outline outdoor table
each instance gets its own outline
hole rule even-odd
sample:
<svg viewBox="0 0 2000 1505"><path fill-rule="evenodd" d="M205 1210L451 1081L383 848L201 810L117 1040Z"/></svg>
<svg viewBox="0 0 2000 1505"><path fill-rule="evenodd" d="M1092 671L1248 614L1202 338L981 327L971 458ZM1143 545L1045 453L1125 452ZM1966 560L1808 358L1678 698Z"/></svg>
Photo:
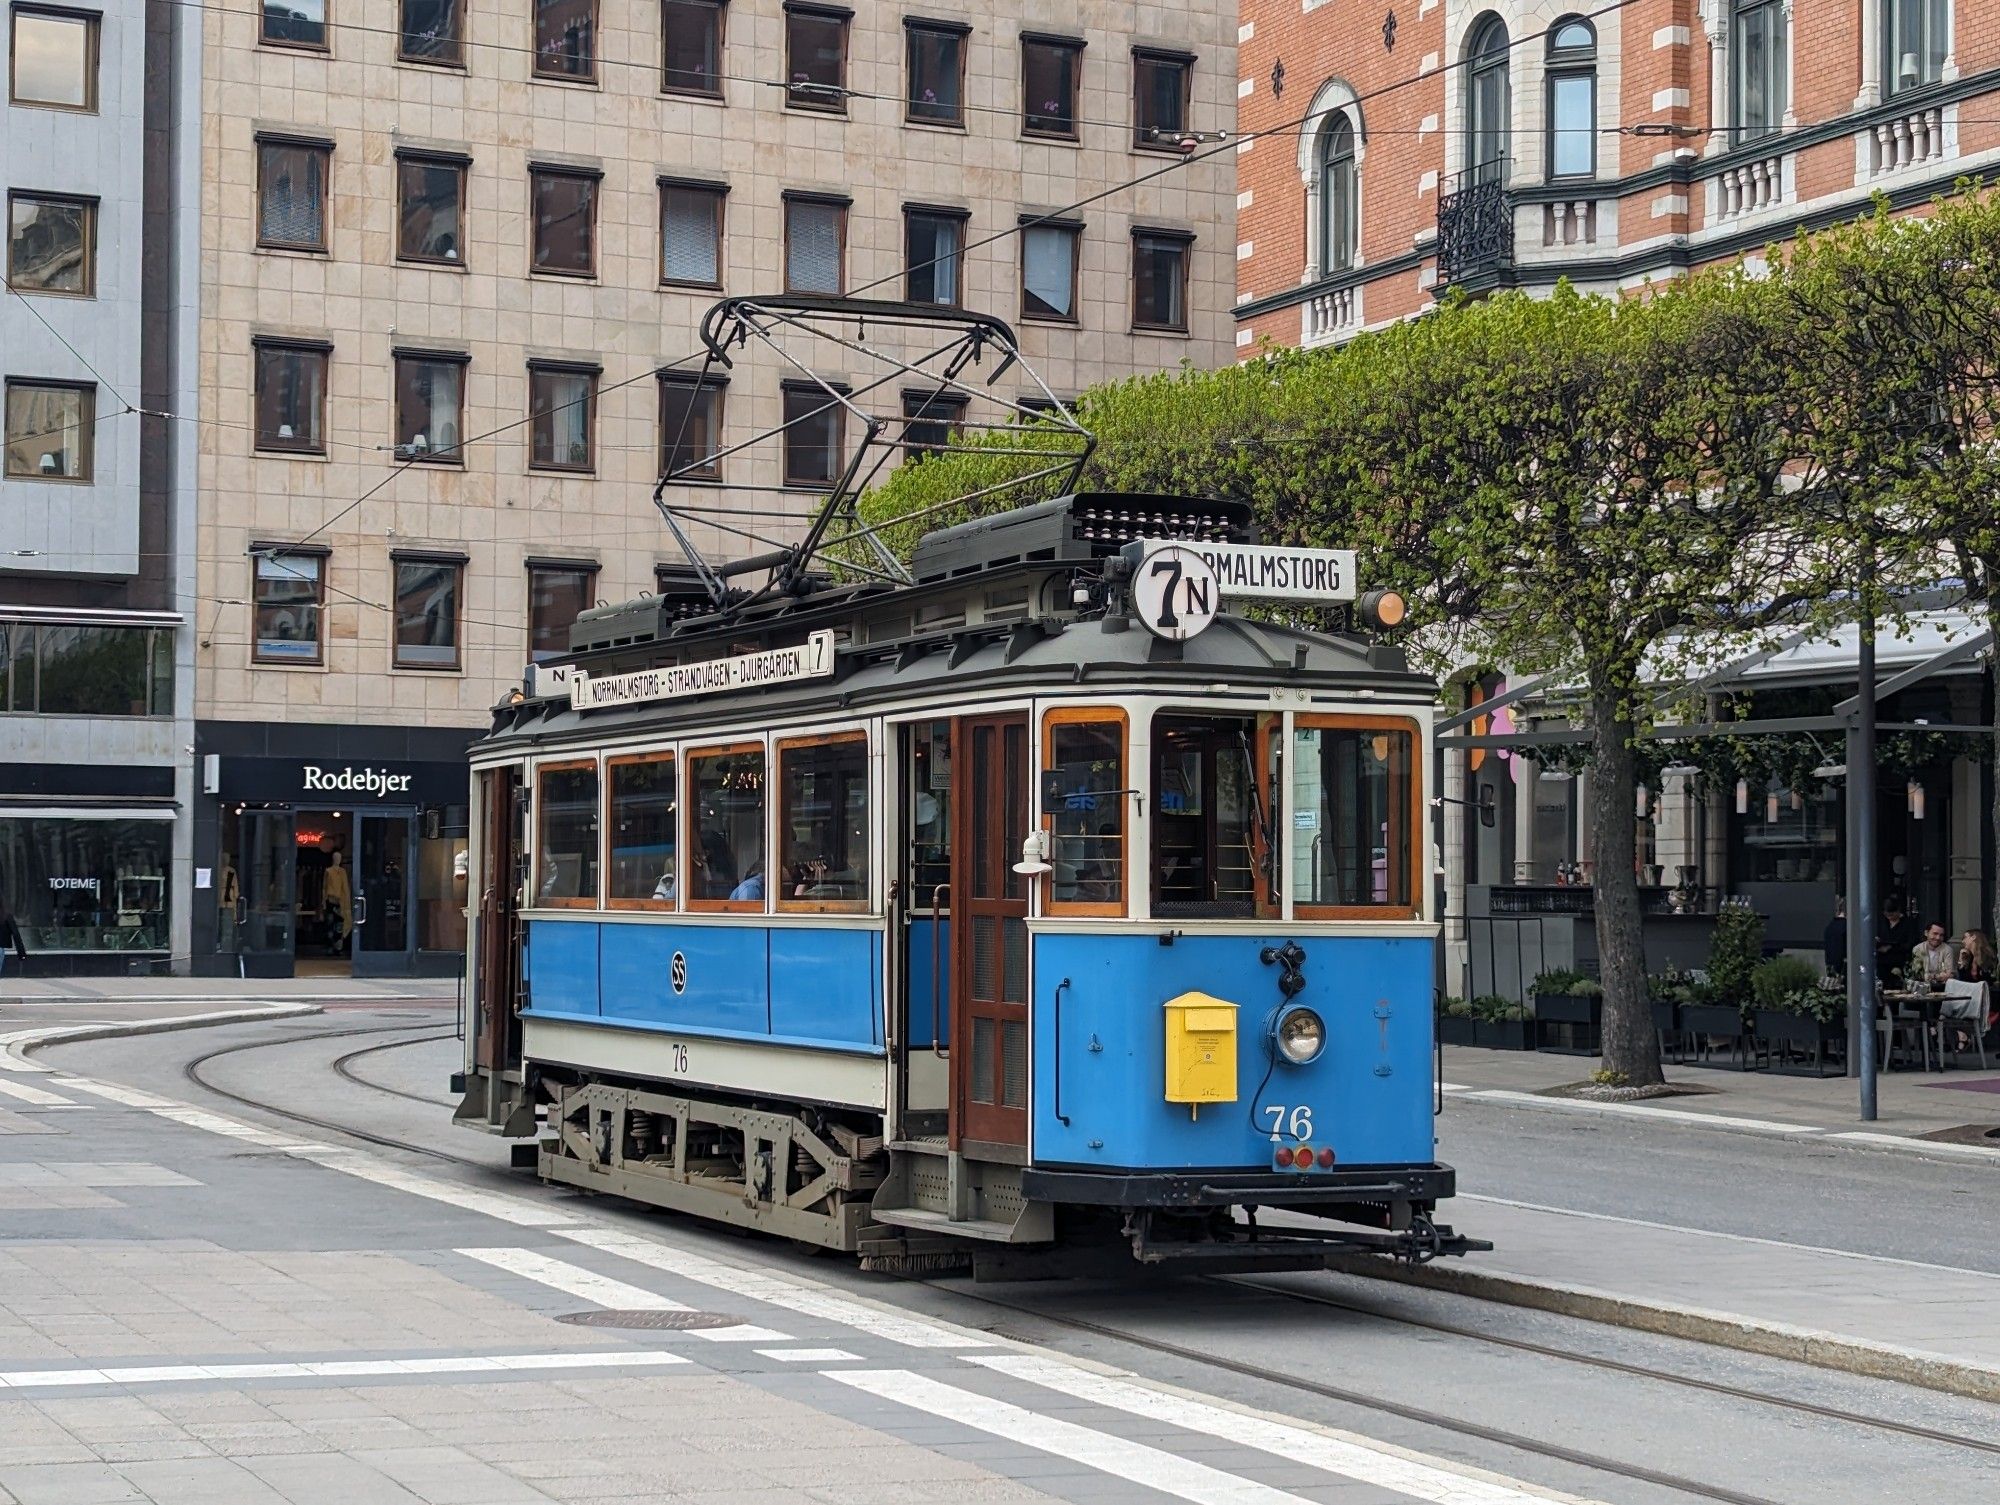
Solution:
<svg viewBox="0 0 2000 1505"><path fill-rule="evenodd" d="M1918 1026L1923 1052L1925 1070L1944 1070L1940 1020L1945 996L1942 992L1915 993L1905 990L1884 990L1882 1000L1888 1011L1881 1021L1892 1030L1896 1019L1913 1020ZM1933 1036L1938 1037L1937 1066L1931 1067Z"/></svg>

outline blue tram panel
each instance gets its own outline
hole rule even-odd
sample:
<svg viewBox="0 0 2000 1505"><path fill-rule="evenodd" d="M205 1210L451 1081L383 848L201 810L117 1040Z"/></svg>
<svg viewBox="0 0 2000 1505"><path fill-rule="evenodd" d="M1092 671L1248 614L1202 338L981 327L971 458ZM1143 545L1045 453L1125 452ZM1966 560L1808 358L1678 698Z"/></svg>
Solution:
<svg viewBox="0 0 2000 1505"><path fill-rule="evenodd" d="M1107 935L1101 930L1086 934L1040 934L1036 940L1034 1155L1036 1165L1097 1170L1270 1169L1279 1144L1333 1149L1338 1167L1430 1163L1434 1158L1432 1035L1433 942L1427 938L1311 937L1304 939L1306 987L1293 1002L1315 1009L1326 1022L1326 1046L1317 1059L1301 1067L1273 1057L1267 1023L1280 1002L1276 968L1261 963L1260 951L1288 937L1182 935L1169 947L1153 935ZM1237 1004L1236 1101L1191 1106L1165 1100L1166 1001L1192 989ZM1058 1009L1055 986L1068 978Z"/></svg>

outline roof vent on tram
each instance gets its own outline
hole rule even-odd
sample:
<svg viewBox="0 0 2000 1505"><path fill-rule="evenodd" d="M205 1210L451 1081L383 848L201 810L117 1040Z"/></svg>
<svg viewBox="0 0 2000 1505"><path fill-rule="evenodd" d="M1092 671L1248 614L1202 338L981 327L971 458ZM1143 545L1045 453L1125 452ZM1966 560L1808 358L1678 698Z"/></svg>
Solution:
<svg viewBox="0 0 2000 1505"><path fill-rule="evenodd" d="M1080 493L934 530L919 540L912 554L911 571L918 583L940 580L1019 563L1081 563L1114 555L1126 544L1143 538L1216 543L1254 543L1255 535L1248 504L1218 499L1135 493Z"/></svg>

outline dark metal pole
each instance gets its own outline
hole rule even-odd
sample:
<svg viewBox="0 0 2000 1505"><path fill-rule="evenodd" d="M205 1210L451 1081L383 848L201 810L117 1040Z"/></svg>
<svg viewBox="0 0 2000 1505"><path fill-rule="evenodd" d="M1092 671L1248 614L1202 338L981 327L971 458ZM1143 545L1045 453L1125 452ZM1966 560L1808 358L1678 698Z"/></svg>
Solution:
<svg viewBox="0 0 2000 1505"><path fill-rule="evenodd" d="M1858 1080L1862 1074L1861 1039L1862 960L1864 951L1873 949L1862 945L1858 919L1860 831L1857 809L1860 770L1862 766L1859 730L1851 710L1844 733L1844 854L1842 890L1846 920L1845 985L1848 1000L1846 1074Z"/></svg>
<svg viewBox="0 0 2000 1505"><path fill-rule="evenodd" d="M1859 993L1860 1116L1864 1122L1877 1119L1877 1049L1876 938L1877 934L1876 743L1877 724L1875 619L1872 600L1873 548L1864 563L1858 654L1859 697L1848 774L1850 820L1855 824L1855 901L1848 931L1850 955L1860 961L1850 969Z"/></svg>

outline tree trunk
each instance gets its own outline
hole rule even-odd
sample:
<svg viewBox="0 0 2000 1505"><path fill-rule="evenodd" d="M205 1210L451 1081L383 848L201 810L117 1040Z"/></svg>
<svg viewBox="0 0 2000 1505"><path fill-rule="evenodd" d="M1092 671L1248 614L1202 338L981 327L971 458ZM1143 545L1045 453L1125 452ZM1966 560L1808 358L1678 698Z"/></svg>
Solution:
<svg viewBox="0 0 2000 1505"><path fill-rule="evenodd" d="M1593 790L1590 843L1593 862L1593 896L1602 988L1602 1064L1605 1071L1622 1074L1631 1085L1652 1085L1664 1080L1648 997L1636 868L1636 840L1634 727L1618 690L1593 682L1591 692L1594 729Z"/></svg>

